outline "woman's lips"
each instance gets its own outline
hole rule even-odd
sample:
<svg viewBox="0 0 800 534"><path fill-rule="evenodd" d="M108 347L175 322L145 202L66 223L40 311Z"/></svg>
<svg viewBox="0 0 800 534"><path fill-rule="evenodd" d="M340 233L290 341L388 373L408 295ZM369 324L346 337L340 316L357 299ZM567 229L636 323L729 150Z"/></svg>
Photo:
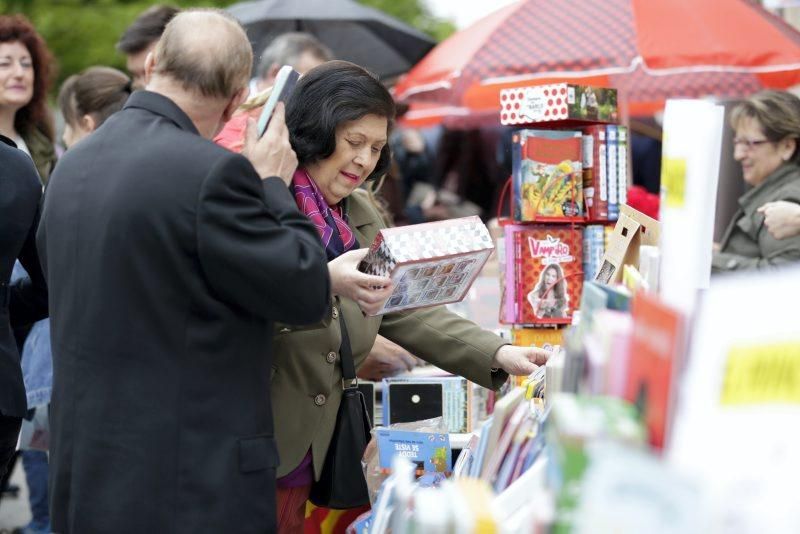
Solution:
<svg viewBox="0 0 800 534"><path fill-rule="evenodd" d="M360 177L354 174L348 173L344 171L340 171L340 173L348 179L354 182L358 182Z"/></svg>

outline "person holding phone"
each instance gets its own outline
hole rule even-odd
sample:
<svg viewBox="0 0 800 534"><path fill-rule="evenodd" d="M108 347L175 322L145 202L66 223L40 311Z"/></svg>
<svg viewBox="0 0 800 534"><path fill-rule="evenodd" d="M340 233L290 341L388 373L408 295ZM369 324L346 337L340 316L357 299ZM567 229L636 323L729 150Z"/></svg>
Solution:
<svg viewBox="0 0 800 534"><path fill-rule="evenodd" d="M246 97L253 52L244 30L234 18L218 9L183 10L171 20L145 64L146 89L132 93L122 110L65 153L49 182L37 239L50 292L53 381L51 404L51 519L53 531L65 534L92 532L274 532L275 528L275 469L278 463L270 402L271 336L273 322L308 324L330 319L329 295L332 290L325 254L312 223L299 211L287 186L298 164L284 120L284 107L279 105L264 137L248 139L243 155L233 154L210 141Z"/></svg>

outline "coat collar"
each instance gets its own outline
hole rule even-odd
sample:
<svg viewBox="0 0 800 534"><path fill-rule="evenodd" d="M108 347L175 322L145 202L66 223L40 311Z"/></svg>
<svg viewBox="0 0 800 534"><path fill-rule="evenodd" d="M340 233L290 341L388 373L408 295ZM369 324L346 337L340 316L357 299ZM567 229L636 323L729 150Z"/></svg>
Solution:
<svg viewBox="0 0 800 534"><path fill-rule="evenodd" d="M4 143L5 144L14 148L18 148L15 142L9 138L1 134L0 135L0 142Z"/></svg>
<svg viewBox="0 0 800 534"><path fill-rule="evenodd" d="M356 189L350 196L346 198L344 210L347 213L349 225L354 229L362 227L371 224L375 222L375 217L367 191Z"/></svg>
<svg viewBox="0 0 800 534"><path fill-rule="evenodd" d="M789 162L782 165L766 178L762 183L748 191L740 197L739 202L740 207L746 212L753 211L773 196L775 190L784 185L788 176L798 173L800 169L797 164Z"/></svg>
<svg viewBox="0 0 800 534"><path fill-rule="evenodd" d="M198 131L194 124L185 112L166 96L155 92L144 90L140 90L134 92L128 99L124 108L140 108L162 116L172 121L180 128L199 135Z"/></svg>

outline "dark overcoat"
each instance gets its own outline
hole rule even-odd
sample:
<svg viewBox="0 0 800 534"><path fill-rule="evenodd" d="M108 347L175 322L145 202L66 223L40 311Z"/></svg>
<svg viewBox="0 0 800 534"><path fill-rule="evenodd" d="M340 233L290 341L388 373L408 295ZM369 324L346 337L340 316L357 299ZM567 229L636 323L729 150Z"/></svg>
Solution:
<svg viewBox="0 0 800 534"><path fill-rule="evenodd" d="M50 304L54 368L50 486L52 531L63 534L124 533L271 532L275 525L274 477L278 459L274 439L269 390L273 321L316 322L328 309L330 287L325 255L313 225L298 210L285 184L276 176L262 181L248 160L201 137L187 115L172 101L156 92L135 92L123 109L65 155L50 178L37 240L51 292Z"/></svg>

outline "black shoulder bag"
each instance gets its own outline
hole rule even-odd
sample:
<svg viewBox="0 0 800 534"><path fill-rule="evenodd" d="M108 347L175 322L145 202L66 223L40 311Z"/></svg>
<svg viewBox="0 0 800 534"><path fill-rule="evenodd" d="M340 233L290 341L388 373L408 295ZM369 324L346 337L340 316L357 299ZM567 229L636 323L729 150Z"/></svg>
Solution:
<svg viewBox="0 0 800 534"><path fill-rule="evenodd" d="M320 479L313 483L309 498L314 505L335 509L346 509L359 507L369 504L368 490L362 468L361 461L370 437L371 422L367 414L366 405L363 394L359 391L349 338L343 314L340 314L340 321L342 341L340 349L343 394L332 439L325 460Z"/></svg>

